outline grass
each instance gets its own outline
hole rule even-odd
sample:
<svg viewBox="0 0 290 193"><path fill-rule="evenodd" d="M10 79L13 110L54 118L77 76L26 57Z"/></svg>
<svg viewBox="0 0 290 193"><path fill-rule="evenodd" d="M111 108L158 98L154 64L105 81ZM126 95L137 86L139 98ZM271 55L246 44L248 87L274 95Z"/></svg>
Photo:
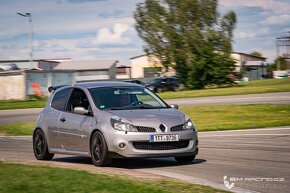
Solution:
<svg viewBox="0 0 290 193"><path fill-rule="evenodd" d="M192 118L196 126L199 131L212 131L245 129L258 128L262 128L280 126L290 126L290 105L279 105L264 105L259 104L255 105L232 105L210 106L185 107L181 108L181 112L182 111Z"/></svg>
<svg viewBox="0 0 290 193"><path fill-rule="evenodd" d="M179 182L171 180L143 180L129 179L125 177L101 174L94 174L84 171L44 166L29 165L6 163L0 162L0 192L7 192L11 193L22 192L36 193L40 192L44 193L48 193L52 192L57 193L66 193L78 192L76 193L88 192L92 193L95 192L112 193L116 192L131 193L139 192L141 193L146 192L157 193L173 192L171 193L180 192L197 192L201 193L206 192L208 193L223 192L227 191L218 190L210 187Z"/></svg>
<svg viewBox="0 0 290 193"><path fill-rule="evenodd" d="M19 136L26 135L32 135L32 134L34 127L35 123L31 123L33 122L29 123L18 123L10 124L0 125L0 134L5 135Z"/></svg>
<svg viewBox="0 0 290 193"><path fill-rule="evenodd" d="M242 83L237 85L237 86L225 88L204 89L200 90L178 91L180 92L170 92L158 93L159 96L163 99L167 99L188 98L198 97L215 96L237 95L242 94L257 94L261 93L282 92L289 92L290 90L290 78L285 78L287 79L272 79L253 81L246 83Z"/></svg>
<svg viewBox="0 0 290 193"><path fill-rule="evenodd" d="M12 101L14 100L6 101L0 101L0 110L15 109L35 108L43 108L45 105L47 101L48 100L42 99L38 99L40 100L33 100L17 101L18 100Z"/></svg>
<svg viewBox="0 0 290 193"><path fill-rule="evenodd" d="M280 126L290 126L290 104L268 105L264 105L258 104L256 105L230 105L208 106L182 107L180 110L190 116L194 121L196 126L199 131L206 131L229 130L243 129L258 128L262 128ZM31 135L34 127L34 123L16 123L14 124L0 125L0 134L9 135Z"/></svg>

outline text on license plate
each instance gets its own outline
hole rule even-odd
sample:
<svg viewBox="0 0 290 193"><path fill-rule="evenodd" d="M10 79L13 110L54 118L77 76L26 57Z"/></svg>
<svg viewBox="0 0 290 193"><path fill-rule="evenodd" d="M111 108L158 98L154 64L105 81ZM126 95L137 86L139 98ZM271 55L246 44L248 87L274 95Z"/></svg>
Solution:
<svg viewBox="0 0 290 193"><path fill-rule="evenodd" d="M150 142L159 142L174 141L179 141L179 135L150 135Z"/></svg>

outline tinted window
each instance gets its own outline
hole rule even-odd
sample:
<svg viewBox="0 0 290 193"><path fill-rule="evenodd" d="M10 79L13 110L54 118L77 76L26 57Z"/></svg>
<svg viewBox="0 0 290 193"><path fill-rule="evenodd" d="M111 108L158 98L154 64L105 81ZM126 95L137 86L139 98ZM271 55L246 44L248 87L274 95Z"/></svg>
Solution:
<svg viewBox="0 0 290 193"><path fill-rule="evenodd" d="M159 83L163 80L159 78L158 79L154 79L149 82L149 84Z"/></svg>
<svg viewBox="0 0 290 193"><path fill-rule="evenodd" d="M64 111L66 102L71 90L71 88L67 88L59 91L55 94L53 99L51 103L51 106L56 109L62 111Z"/></svg>

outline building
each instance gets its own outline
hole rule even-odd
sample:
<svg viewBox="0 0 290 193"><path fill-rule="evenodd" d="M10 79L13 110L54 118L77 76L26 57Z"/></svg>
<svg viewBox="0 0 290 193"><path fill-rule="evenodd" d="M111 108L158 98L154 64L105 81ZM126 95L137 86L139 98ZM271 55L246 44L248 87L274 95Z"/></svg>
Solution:
<svg viewBox="0 0 290 193"><path fill-rule="evenodd" d="M141 78L151 78L153 77L162 75L167 76L173 76L175 75L175 71L173 69L169 69L166 73L166 71L161 64L160 60L153 56L142 55L138 55L140 56L137 56L130 58L131 62L131 78L136 78L140 79Z"/></svg>
<svg viewBox="0 0 290 193"><path fill-rule="evenodd" d="M261 79L267 74L266 63L266 57L260 57L244 53L236 52L231 52L231 56L236 62L235 66L235 71L239 73L242 72L244 77L248 77L250 81L251 80L256 80ZM160 61L154 56L141 55L130 58L131 62L131 78L145 78L163 75L166 76L175 76L175 71L171 68L167 73L163 68Z"/></svg>
<svg viewBox="0 0 290 193"><path fill-rule="evenodd" d="M106 80L115 79L116 75L116 66L118 62L117 60L82 60L78 61L66 60L61 61L59 60L36 60L36 68L30 70L26 69L12 70L4 71L0 71L0 100L15 99L21 100L25 99L28 95L35 95L48 96L49 94L47 90L48 87L51 86L67 84L71 84L79 82L102 80ZM18 64L14 61L7 61L10 62Z"/></svg>
<svg viewBox="0 0 290 193"><path fill-rule="evenodd" d="M29 60L1 60L0 62L0 66L8 66L13 64L17 66L17 68L22 69L31 69L31 65ZM32 62L32 66L34 67L38 67L39 60L33 60Z"/></svg>
<svg viewBox="0 0 290 193"><path fill-rule="evenodd" d="M130 79L131 77L131 66L128 66L122 65L120 66L116 66L116 73L115 78L118 79Z"/></svg>
<svg viewBox="0 0 290 193"><path fill-rule="evenodd" d="M115 79L115 76L116 66L118 62L117 60L72 60L59 62L54 60L41 60L39 63L39 68L42 70L55 71L61 71L74 72L74 76L75 82L82 82L87 81L102 80Z"/></svg>
<svg viewBox="0 0 290 193"><path fill-rule="evenodd" d="M235 71L243 74L243 77L247 77L250 80L256 80L263 79L267 74L267 67L266 60L267 58L239 52L233 52L232 51L231 56L236 62L235 67L236 65Z"/></svg>

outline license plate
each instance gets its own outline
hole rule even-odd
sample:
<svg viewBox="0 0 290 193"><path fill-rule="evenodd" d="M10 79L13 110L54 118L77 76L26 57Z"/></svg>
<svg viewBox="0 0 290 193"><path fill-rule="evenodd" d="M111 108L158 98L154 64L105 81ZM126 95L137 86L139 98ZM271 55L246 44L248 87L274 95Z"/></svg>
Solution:
<svg viewBox="0 0 290 193"><path fill-rule="evenodd" d="M150 142L160 142L175 141L179 141L179 135L150 135Z"/></svg>

